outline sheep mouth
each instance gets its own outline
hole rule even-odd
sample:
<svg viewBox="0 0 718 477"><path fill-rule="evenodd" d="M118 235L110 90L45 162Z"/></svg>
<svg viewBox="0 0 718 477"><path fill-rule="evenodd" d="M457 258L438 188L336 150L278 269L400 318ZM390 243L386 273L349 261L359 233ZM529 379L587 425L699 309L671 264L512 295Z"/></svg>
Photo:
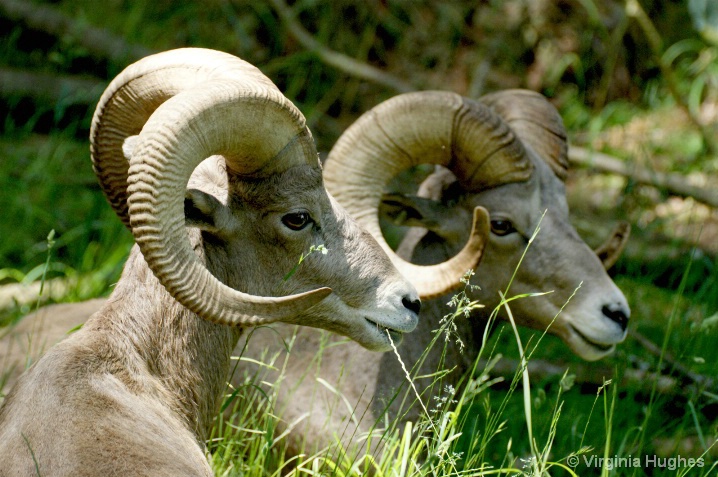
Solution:
<svg viewBox="0 0 718 477"><path fill-rule="evenodd" d="M584 334L571 324L572 331L577 335L587 344L603 352L608 352L615 348L615 344L609 344L599 343L590 339Z"/></svg>
<svg viewBox="0 0 718 477"><path fill-rule="evenodd" d="M373 328L379 331L384 337L389 336L394 344L397 345L403 340L404 332L388 327L372 320L368 318L365 318L368 324Z"/></svg>

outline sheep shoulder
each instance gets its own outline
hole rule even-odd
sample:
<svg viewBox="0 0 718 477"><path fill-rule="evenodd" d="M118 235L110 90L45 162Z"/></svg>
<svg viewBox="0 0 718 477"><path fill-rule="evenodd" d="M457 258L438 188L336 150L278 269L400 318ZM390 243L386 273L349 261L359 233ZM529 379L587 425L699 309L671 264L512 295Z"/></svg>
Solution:
<svg viewBox="0 0 718 477"><path fill-rule="evenodd" d="M0 423L12 423L0 427L0 454L8 458L0 475L35 475L39 469L40 475L82 476L89 472L95 475L110 474L119 471L118 463L127 462L127 471L134 475L212 475L196 440L178 413L162 405L158 395L165 392L161 383L146 370L142 370L141 361L130 354L120 354L108 334L87 329L73 335L49 350L45 357L30 368L17 382L0 412ZM97 442L102 442L102 452L114 454L97 460ZM197 456L176 453L177 448L196 449ZM26 468L30 463L38 469ZM142 474L137 474L137 469L144 469ZM108 465L106 470L97 466Z"/></svg>
<svg viewBox="0 0 718 477"><path fill-rule="evenodd" d="M39 359L50 347L71 335L93 314L106 302L106 298L99 298L84 302L55 304L41 308L32 314L28 315L6 329L2 330L0 344L0 367L3 371L0 377L1 389L6 391L12 388L18 377L27 367Z"/></svg>

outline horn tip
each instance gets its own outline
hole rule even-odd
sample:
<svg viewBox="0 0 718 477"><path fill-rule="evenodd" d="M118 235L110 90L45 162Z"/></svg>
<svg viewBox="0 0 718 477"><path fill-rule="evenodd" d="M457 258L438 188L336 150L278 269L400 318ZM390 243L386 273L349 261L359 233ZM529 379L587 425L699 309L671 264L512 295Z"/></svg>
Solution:
<svg viewBox="0 0 718 477"><path fill-rule="evenodd" d="M312 304L317 304L329 296L334 291L329 287L321 287L306 293L307 298L311 298Z"/></svg>
<svg viewBox="0 0 718 477"><path fill-rule="evenodd" d="M490 213L483 207L477 206L474 210L472 230L470 240L472 243L477 256L476 265L478 265L484 249L488 241L490 230Z"/></svg>

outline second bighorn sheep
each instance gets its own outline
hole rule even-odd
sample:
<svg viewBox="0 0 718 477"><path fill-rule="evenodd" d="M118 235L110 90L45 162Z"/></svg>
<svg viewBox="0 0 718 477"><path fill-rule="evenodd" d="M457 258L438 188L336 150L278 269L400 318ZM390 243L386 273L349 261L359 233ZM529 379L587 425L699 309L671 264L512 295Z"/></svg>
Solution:
<svg viewBox="0 0 718 477"><path fill-rule="evenodd" d="M420 303L415 289L394 267L371 236L360 228L325 190L315 147L302 115L258 69L233 56L209 50L180 49L148 57L126 68L110 85L99 102L91 128L91 149L94 167L112 207L133 232L137 243L110 298L82 329L55 346L20 377L0 408L0 476L81 476L120 475L147 476L212 475L203 448L225 386L231 353L244 327L281 321L327 329L348 336L370 350L388 350L390 336L396 341L416 327ZM310 256L289 280L282 280L304 251L323 244L329 251L327 257ZM473 263L482 247L482 236L477 233L463 256ZM456 260L434 268L449 275L467 266Z"/></svg>

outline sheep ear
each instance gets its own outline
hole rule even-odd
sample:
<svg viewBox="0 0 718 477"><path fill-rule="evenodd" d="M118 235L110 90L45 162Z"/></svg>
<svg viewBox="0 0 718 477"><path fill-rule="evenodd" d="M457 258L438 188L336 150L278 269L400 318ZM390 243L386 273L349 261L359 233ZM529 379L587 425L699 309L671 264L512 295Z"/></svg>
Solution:
<svg viewBox="0 0 718 477"><path fill-rule="evenodd" d="M217 233L219 230L221 222L220 217L226 216L226 208L221 202L211 195L196 189L187 189L184 203L185 221L186 225L197 227L208 232ZM123 143L122 150L125 159L129 162L139 141L139 135L134 135L126 138Z"/></svg>
<svg viewBox="0 0 718 477"><path fill-rule="evenodd" d="M214 233L218 232L221 227L222 219L226 214L226 206L212 195L196 189L187 189L185 196L184 205L185 221L188 226L194 226L206 231Z"/></svg>
<svg viewBox="0 0 718 477"><path fill-rule="evenodd" d="M447 212L446 208L440 202L428 199L410 195L396 194L383 194L380 212L387 217L396 225L416 227L422 227L432 231L438 231L442 217L446 217Z"/></svg>
<svg viewBox="0 0 718 477"><path fill-rule="evenodd" d="M626 246L630 233L631 228L629 222L620 222L614 229L607 240L599 247L595 251L595 252L603 264L604 268L608 270L615 264Z"/></svg>
<svg viewBox="0 0 718 477"><path fill-rule="evenodd" d="M133 135L135 136L130 136L125 139L122 146L122 151L125 159L129 162L136 147L138 143L139 135Z"/></svg>

